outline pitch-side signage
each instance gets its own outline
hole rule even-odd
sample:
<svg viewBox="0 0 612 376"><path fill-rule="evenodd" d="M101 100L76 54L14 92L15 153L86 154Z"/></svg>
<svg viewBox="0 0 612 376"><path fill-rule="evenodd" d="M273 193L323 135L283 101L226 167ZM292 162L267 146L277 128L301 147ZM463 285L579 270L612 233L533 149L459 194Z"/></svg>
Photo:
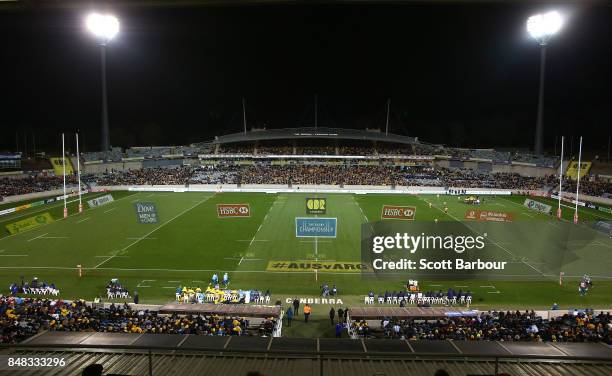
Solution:
<svg viewBox="0 0 612 376"><path fill-rule="evenodd" d="M326 198L307 198L306 201L306 213L309 214L325 214L327 205L326 204Z"/></svg>
<svg viewBox="0 0 612 376"><path fill-rule="evenodd" d="M381 213L381 219L387 219L408 220L414 220L416 208L411 206L383 205Z"/></svg>
<svg viewBox="0 0 612 376"><path fill-rule="evenodd" d="M525 198L524 206L533 210L535 210L546 214L550 214L552 207L549 205L544 204L540 202L533 200L527 198L526 200Z"/></svg>
<svg viewBox="0 0 612 376"><path fill-rule="evenodd" d="M250 217L251 211L250 213L250 208L249 204L217 204L217 213L219 218L230 217Z"/></svg>
<svg viewBox="0 0 612 376"><path fill-rule="evenodd" d="M468 210L465 214L465 219L472 220L482 221L503 222L513 222L513 213L491 211L483 210Z"/></svg>
<svg viewBox="0 0 612 376"><path fill-rule="evenodd" d="M331 237L335 238L337 233L337 218L323 218L301 217L295 217L296 237Z"/></svg>

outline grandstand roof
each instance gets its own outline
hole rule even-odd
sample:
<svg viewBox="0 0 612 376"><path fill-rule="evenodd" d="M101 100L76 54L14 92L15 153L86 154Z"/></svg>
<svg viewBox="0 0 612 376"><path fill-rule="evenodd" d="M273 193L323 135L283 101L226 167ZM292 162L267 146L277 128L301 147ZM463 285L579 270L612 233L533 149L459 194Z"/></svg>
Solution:
<svg viewBox="0 0 612 376"><path fill-rule="evenodd" d="M260 129L214 137L212 144L221 144L270 140L277 140L290 139L294 140L301 139L330 139L353 140L374 141L401 144L410 144L419 143L418 138L376 131L339 128L313 127L303 127L299 128L269 129Z"/></svg>
<svg viewBox="0 0 612 376"><path fill-rule="evenodd" d="M560 376L571 375L608 376L612 370L612 350L607 346L596 343L562 343L446 341L319 339L232 336L227 337L171 334L150 334L71 332L45 332L17 345L0 345L0 355L50 357L63 357L69 361L61 370L61 374L78 375L87 364L98 363L103 365L105 373L132 375L149 375L149 365L153 375L165 375L204 374L203 370L219 370L219 374L243 375L250 371L258 371L265 375L301 375L330 374L361 376L377 374L431 376L436 369L443 368L454 374L494 374L496 370L514 375L524 374L545 376L550 375ZM58 374L58 368L38 369L37 374ZM146 357L151 349L151 361Z"/></svg>

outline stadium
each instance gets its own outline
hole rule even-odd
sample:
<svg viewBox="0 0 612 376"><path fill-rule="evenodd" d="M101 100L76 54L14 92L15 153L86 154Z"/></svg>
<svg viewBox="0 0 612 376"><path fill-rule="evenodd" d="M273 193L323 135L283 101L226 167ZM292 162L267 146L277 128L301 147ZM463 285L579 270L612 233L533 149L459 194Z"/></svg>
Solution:
<svg viewBox="0 0 612 376"><path fill-rule="evenodd" d="M46 152L27 151L28 141L1 151L0 161L0 374L63 374L178 375L196 373L292 374L529 375L609 375L612 371L612 258L612 163L607 159L580 137L579 148L559 137L559 150L542 150L542 135L536 131L535 148L457 147L427 141L416 134L389 128L391 100L387 101L384 126L363 128L321 126L317 95L306 126L272 127L250 124L243 98L241 130L215 129L216 135L187 143L111 146L108 117L103 111L101 147L90 148L80 132L63 131L53 135ZM114 34L103 43L102 51L110 47Z"/></svg>

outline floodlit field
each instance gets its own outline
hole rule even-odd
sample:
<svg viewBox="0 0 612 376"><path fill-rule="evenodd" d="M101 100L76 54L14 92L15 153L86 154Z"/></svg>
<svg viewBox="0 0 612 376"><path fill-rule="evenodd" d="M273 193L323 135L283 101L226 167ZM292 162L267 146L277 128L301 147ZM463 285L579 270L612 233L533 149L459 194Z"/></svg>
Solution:
<svg viewBox="0 0 612 376"><path fill-rule="evenodd" d="M5 225L46 211L56 218L61 218L62 203L41 206L0 217L0 283L4 293L11 282L20 282L22 275L27 282L34 276L57 285L62 297L90 299L106 295L105 286L109 279L117 278L132 291L138 290L142 302L170 302L178 285L205 286L214 272L229 272L233 288L271 290L273 301L296 296L318 296L322 282L337 285L344 305L363 304L363 296L371 289L376 293L401 289L404 282L412 275L408 272L398 273L388 280L365 281L358 273L301 271L270 271L269 261L300 261L359 262L361 258L361 223L380 219L382 204L416 206L416 221L463 221L466 210L473 208L451 196L399 195L221 193L113 192L114 202L76 214L76 202L69 203L70 217L14 235L8 235ZM537 250L506 243L495 245L500 253L514 260L512 274L525 274L526 278L483 275L475 279L446 278L433 280L421 279L422 289L445 290L450 287L473 291L474 305L482 308L545 307L557 302L564 307L612 307L612 241L602 233L563 261L562 270L569 276L593 275L595 285L586 297L578 297L576 280L558 286L558 274L551 274L545 260L539 258ZM323 217L338 217L338 236L332 239L296 238L294 217L304 217L306 197L327 197L327 212ZM522 221L538 226L556 226L557 220L522 206L525 197L517 196L486 197L486 203L476 208L513 213L515 222ZM218 218L216 208L219 203L249 203L252 215L247 218ZM159 224L138 224L134 206L135 202L154 202L157 208ZM610 220L610 215L594 210L581 208L581 219ZM563 217L570 221L573 213L571 208L563 207ZM477 222L466 222L469 231L477 231ZM77 264L83 265L83 277L77 277ZM449 213L443 213L443 202L447 202ZM537 198L555 207L557 202ZM87 199L105 193L88 194Z"/></svg>

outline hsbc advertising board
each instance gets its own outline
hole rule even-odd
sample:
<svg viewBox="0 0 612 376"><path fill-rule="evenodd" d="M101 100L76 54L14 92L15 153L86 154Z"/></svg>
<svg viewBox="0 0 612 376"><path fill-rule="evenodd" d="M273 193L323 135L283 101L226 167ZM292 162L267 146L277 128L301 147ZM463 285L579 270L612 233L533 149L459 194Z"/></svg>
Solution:
<svg viewBox="0 0 612 376"><path fill-rule="evenodd" d="M383 205L381 213L381 219L412 220L410 221L414 220L416 208L411 206Z"/></svg>
<svg viewBox="0 0 612 376"><path fill-rule="evenodd" d="M217 214L219 218L232 217L250 217L250 208L249 204L217 204Z"/></svg>

